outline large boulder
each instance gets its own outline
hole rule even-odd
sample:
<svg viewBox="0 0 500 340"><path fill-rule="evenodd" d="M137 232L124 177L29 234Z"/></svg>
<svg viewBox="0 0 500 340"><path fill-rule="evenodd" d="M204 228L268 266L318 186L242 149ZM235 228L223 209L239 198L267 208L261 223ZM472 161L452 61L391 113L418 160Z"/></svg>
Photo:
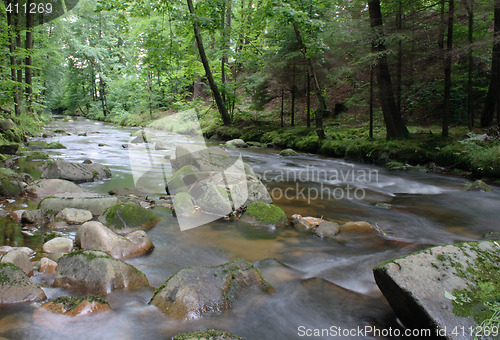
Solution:
<svg viewBox="0 0 500 340"><path fill-rule="evenodd" d="M152 242L145 232L141 230L132 232L124 237L115 233L100 222L94 221L84 223L84 224L79 227L76 237L82 249L97 250L105 252L117 259L122 259L135 257L146 253L152 250L154 246Z"/></svg>
<svg viewBox="0 0 500 340"><path fill-rule="evenodd" d="M263 183L259 180L250 166L244 163L241 157L237 158L231 157L223 150L217 147L205 148L195 145L179 145L176 150L176 157L171 159L172 168L176 171L168 182L168 192L174 196L180 193L189 193L194 205L200 208L199 213L195 214L185 196L179 196L174 202L174 208L181 212L179 222L182 228L184 224L194 226L209 222L221 217L229 215L235 210L252 203L257 202L272 203L272 199ZM182 202L182 207L177 209L175 201Z"/></svg>
<svg viewBox="0 0 500 340"><path fill-rule="evenodd" d="M74 289L99 295L109 294L113 290L125 288L135 288L149 286L148 280L144 274L131 265L119 260L114 259L106 253L100 251L84 250L79 250L63 256L58 260L58 264L54 286Z"/></svg>
<svg viewBox="0 0 500 340"><path fill-rule="evenodd" d="M215 314L220 314L228 310L233 302L241 291L256 288L266 292L272 292L273 288L249 262L243 259L237 259L228 263L215 267L198 266L183 269L171 277L158 288L149 303L156 306L170 317L176 319L195 319Z"/></svg>
<svg viewBox="0 0 500 340"><path fill-rule="evenodd" d="M438 335L451 339L457 339L462 337L452 333L457 326L466 330L477 329L478 324L493 316L493 311L490 302L497 300L500 295L498 263L500 259L500 247L496 241L483 241L433 247L416 253L393 260L374 268L374 275L377 284L400 320L409 328L439 330ZM447 328L447 334L443 333Z"/></svg>
<svg viewBox="0 0 500 340"><path fill-rule="evenodd" d="M135 203L119 203L108 208L100 217L99 220L115 232L121 234L126 234L138 230L149 230L159 222L160 218L150 209L146 209Z"/></svg>
<svg viewBox="0 0 500 340"><path fill-rule="evenodd" d="M64 193L68 195L73 194L83 194L84 190L80 187L74 183L66 180L58 179L43 179L38 181L37 181L26 188L27 193L34 196L41 198L46 196L50 196Z"/></svg>
<svg viewBox="0 0 500 340"><path fill-rule="evenodd" d="M41 301L46 299L46 296L43 290L39 287L17 266L11 263L0 263L0 303L13 303L24 302Z"/></svg>
<svg viewBox="0 0 500 340"><path fill-rule="evenodd" d="M288 224L288 220L286 215L282 209L275 205L266 203L259 202L255 202L248 205L246 210L240 220L251 224L255 226L264 228L273 229L280 227L284 227Z"/></svg>
<svg viewBox="0 0 500 340"><path fill-rule="evenodd" d="M91 212L95 216L99 216L108 208L118 203L118 199L115 197L90 194L83 194L81 195L76 194L68 196L64 195L56 197L49 196L40 201L38 208L56 214L66 208L71 208L87 210Z"/></svg>
<svg viewBox="0 0 500 340"><path fill-rule="evenodd" d="M23 272L29 276L33 276L33 267L31 263L30 259L26 252L19 249L14 249L14 248L2 256L0 262L3 263L11 263L15 265L20 268Z"/></svg>
<svg viewBox="0 0 500 340"><path fill-rule="evenodd" d="M64 161L54 161L46 168L42 174L42 178L51 179L62 179L74 182L90 182L95 180L108 178L111 177L111 173L110 169L102 165L94 163L89 164L68 162Z"/></svg>

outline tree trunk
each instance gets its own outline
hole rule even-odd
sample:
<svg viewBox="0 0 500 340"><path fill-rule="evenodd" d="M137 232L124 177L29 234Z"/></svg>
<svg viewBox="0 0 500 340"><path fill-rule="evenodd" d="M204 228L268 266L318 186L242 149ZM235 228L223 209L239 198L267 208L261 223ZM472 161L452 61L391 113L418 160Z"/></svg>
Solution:
<svg viewBox="0 0 500 340"><path fill-rule="evenodd" d="M295 119L295 102L296 92L296 88L295 84L292 85L291 94L291 125L292 127L295 126L294 117Z"/></svg>
<svg viewBox="0 0 500 340"><path fill-rule="evenodd" d="M373 133L374 117L373 110L374 104L373 106L374 98L374 72L374 68L371 64L370 69L370 84L369 105L369 138L373 140Z"/></svg>
<svg viewBox="0 0 500 340"><path fill-rule="evenodd" d="M498 113L500 109L498 94L500 88L499 83L500 49L500 0L494 0L494 39L491 66L491 71L489 88L485 103L485 107L481 117L481 126L484 127L490 126L493 122L495 108L497 108L497 116L500 116ZM496 118L500 120L500 117Z"/></svg>
<svg viewBox="0 0 500 340"><path fill-rule="evenodd" d="M310 94L311 86L311 77L309 72L307 72L306 92L306 112L307 118L306 116L307 124L308 129L311 125L310 113L311 109L311 98Z"/></svg>
<svg viewBox="0 0 500 340"><path fill-rule="evenodd" d="M16 73L15 80L17 84L15 88L14 100L15 110L15 114L19 115L21 111L22 101L22 88L21 84L23 83L22 70L22 60L18 60L16 63ZM22 47L22 44L20 30L20 13L14 13L14 24L13 31L15 35L15 50L19 51ZM13 3L18 4L18 0Z"/></svg>
<svg viewBox="0 0 500 340"><path fill-rule="evenodd" d="M402 86L402 63L403 55L402 44L402 40L399 36L398 43L397 66L397 74L396 101L398 110L401 111ZM398 11L396 19L396 28L398 33L401 34L402 28L402 0L399 0L398 5Z"/></svg>
<svg viewBox="0 0 500 340"><path fill-rule="evenodd" d="M294 21L293 25L296 37L300 47L301 47L301 51L307 63L310 75L312 77L314 86L315 86L316 93L320 107L316 112L315 116L316 126L316 131L318 136L319 142L318 148L321 142L325 137L323 125L323 116L327 109L326 101L322 90L316 75L311 58L307 57L307 48L304 43L299 29L298 23Z"/></svg>
<svg viewBox="0 0 500 340"><path fill-rule="evenodd" d="M25 81L26 87L25 91L26 95L27 110L31 112L31 96L33 92L32 85L32 60L33 38L34 15L29 9L26 14L26 22L27 26L25 46L27 55L25 59ZM27 8L31 8L32 0L28 0L26 4Z"/></svg>
<svg viewBox="0 0 500 340"><path fill-rule="evenodd" d="M16 65L15 50L15 46L16 48L15 42L17 30L16 24L18 23L18 19L13 17L13 13L16 15L14 12L7 12L7 19L9 31L9 45L10 59L11 75L11 79L15 84L17 81ZM17 85L13 87L14 101L14 110L16 116L20 113L20 105L18 93L17 89ZM12 5L13 7L16 2L13 2Z"/></svg>
<svg viewBox="0 0 500 340"><path fill-rule="evenodd" d="M101 101L102 109L104 117L106 117L109 111L107 105L106 95L105 88L105 83L103 79L101 74L99 74L99 96Z"/></svg>
<svg viewBox="0 0 500 340"><path fill-rule="evenodd" d="M444 72L445 76L444 111L442 123L442 137L448 137L449 133L449 121L451 114L451 77L452 59L453 37L454 13L454 0L449 0L448 16L447 27L448 25L447 40L447 49L445 59L445 63Z"/></svg>
<svg viewBox="0 0 500 340"><path fill-rule="evenodd" d="M280 116L281 123L280 125L282 129L284 126L284 91L285 90L281 89L281 111Z"/></svg>
<svg viewBox="0 0 500 340"><path fill-rule="evenodd" d="M223 122L225 126L230 126L231 122L225 103L215 82L210 68L208 60L206 56L202 40L197 23L195 16L194 8L192 0L187 0L187 2L191 16L192 16L194 32L197 43L198 49L206 74L210 87L219 111L222 117Z"/></svg>
<svg viewBox="0 0 500 340"><path fill-rule="evenodd" d="M474 66L473 53L473 37L474 15L474 0L463 0L464 6L466 7L468 15L468 43L469 43L467 56L468 72L467 95L467 109L469 121L469 129L471 132L474 127L474 122L473 97L473 70Z"/></svg>
<svg viewBox="0 0 500 340"><path fill-rule="evenodd" d="M383 31L383 24L380 4L380 0L369 0L369 11L371 27L375 29L375 33L373 45L374 51L379 52L376 68L376 74L379 90L380 99L385 123L386 127L387 139L407 138L409 134L407 129L402 121L401 114L397 107L394 96L388 62L386 52L386 48L383 41L384 34Z"/></svg>

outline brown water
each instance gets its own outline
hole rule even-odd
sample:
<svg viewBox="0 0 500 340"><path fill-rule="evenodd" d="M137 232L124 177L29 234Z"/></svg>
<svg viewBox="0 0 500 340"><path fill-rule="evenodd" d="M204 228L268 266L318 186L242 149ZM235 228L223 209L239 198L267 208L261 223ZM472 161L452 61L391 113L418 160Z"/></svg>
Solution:
<svg viewBox="0 0 500 340"><path fill-rule="evenodd" d="M498 215L500 204L500 191L496 188L494 193L466 192L464 179L417 172L389 172L381 168L306 154L297 157L283 158L273 149L228 150L233 156L241 152L245 161L251 164L275 198L275 203L284 209L288 216L298 213L304 216L316 216L341 223L349 221L363 220L377 226L386 236L369 233L344 233L329 241L290 229L268 232L239 223L219 221L186 231L180 231L177 221L165 207L154 209L164 220L147 233L156 246L151 254L128 261L146 274L152 286L158 286L174 273L187 266L221 264L237 257L243 257L256 264L276 289L276 293L267 296L254 293L239 297L229 313L200 320L182 322L171 320L153 306L146 305L153 293L152 289L118 291L106 296L114 312L74 320L58 316L40 323L32 317L37 305L3 307L0 311L0 335L9 338L42 339L149 339L168 338L182 331L215 328L227 330L249 339L299 339L299 327L303 326L308 329L338 327L346 329L369 326L396 327L394 315L374 282L371 268L389 259L433 245L480 239L488 232L500 231ZM48 141L59 141L69 148L65 150L50 150L51 157L74 161L89 159L109 166L113 173L112 179L81 185L89 191L103 193L119 188L134 187L128 151L122 147L138 129L117 127L105 123L80 119L68 122L57 120L52 123L51 129L62 128L72 134L53 137ZM162 176L171 174L169 164L152 170L151 180L145 185L160 193L163 189ZM41 276L35 276L49 298L72 293L53 287ZM168 147L167 153L173 154L176 145L190 141L176 135L163 133L162 139ZM347 192L355 188L362 199L346 199ZM149 156L138 154L132 162L146 162ZM312 194L323 191L323 198L311 199ZM288 198L278 195L288 189ZM149 196L160 202L158 193ZM87 132L87 136L76 136L80 132ZM300 195L300 190L311 195Z"/></svg>

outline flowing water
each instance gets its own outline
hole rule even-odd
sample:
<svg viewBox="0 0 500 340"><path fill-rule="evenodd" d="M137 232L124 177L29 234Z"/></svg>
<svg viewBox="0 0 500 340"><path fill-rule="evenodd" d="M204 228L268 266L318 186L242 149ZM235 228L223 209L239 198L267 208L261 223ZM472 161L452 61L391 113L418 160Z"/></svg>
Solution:
<svg viewBox="0 0 500 340"><path fill-rule="evenodd" d="M200 320L182 321L171 320L154 307L147 304L153 293L152 289L116 291L106 297L114 312L79 318L55 316L41 320L33 316L34 305L14 306L0 310L0 335L10 338L55 339L61 338L104 339L149 339L168 338L182 331L212 328L228 330L247 339L299 339L306 329L329 329L333 331L369 326L385 329L397 327L393 313L374 282L371 268L385 261L429 246L471 240L480 240L485 233L499 231L498 209L500 202L500 190L494 187L494 193L464 191L465 179L413 171L403 172L307 154L286 158L279 156L275 150L265 148L229 149L231 155L240 153L266 185L277 204L290 216L294 214L319 217L341 223L360 220L367 221L379 229L380 234L363 232L340 233L334 240L322 240L310 234L298 232L290 228L271 232L257 229L239 222L218 221L186 231L180 231L176 219L168 208L154 208L163 220L147 233L155 245L153 253L127 261L145 273L153 287L157 287L178 270L192 265L219 265L237 257L243 257L257 265L276 290L271 296L254 292L238 297L229 313ZM51 125L50 129L63 129L70 133L51 137L48 141L61 141L68 149L49 150L51 157L71 161L91 160L108 166L113 174L111 179L81 185L89 191L106 194L109 190L135 187L130 165L146 163L151 156L145 153L131 153L127 147L131 136L139 129L117 127L109 124L83 119L66 122L57 118ZM160 203L164 186L162 178L171 175L168 163L152 170L150 180L141 184L160 194L150 194L150 198ZM159 133L166 153L172 155L176 145L193 141L178 135ZM45 282L44 290L49 298L73 293L59 288L52 288ZM154 158L161 153L151 150ZM87 136L77 136L82 132L87 132ZM325 333L317 338L328 338Z"/></svg>

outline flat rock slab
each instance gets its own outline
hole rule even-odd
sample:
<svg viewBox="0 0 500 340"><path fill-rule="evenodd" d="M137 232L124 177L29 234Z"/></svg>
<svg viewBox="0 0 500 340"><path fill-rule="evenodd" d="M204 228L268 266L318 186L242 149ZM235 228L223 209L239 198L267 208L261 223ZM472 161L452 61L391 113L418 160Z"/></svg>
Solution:
<svg viewBox="0 0 500 340"><path fill-rule="evenodd" d="M118 199L115 197L86 194L82 194L80 195L70 195L72 196L63 195L55 197L50 196L43 199L39 204L39 209L45 210L54 213L58 213L66 208L71 208L87 210L91 212L95 216L99 216L108 208L118 203Z"/></svg>
<svg viewBox="0 0 500 340"><path fill-rule="evenodd" d="M73 194L83 194L84 190L76 184L70 181L59 179L44 179L37 181L26 188L27 194L41 198L48 196L64 193L68 195Z"/></svg>
<svg viewBox="0 0 500 340"><path fill-rule="evenodd" d="M274 291L272 286L264 280L259 271L244 259L237 259L231 262L218 266L211 267L201 266L186 268L175 274L157 289L153 297L149 303L156 306L170 317L176 319L195 319L206 316L223 313L228 310L240 291L253 288L268 292Z"/></svg>
<svg viewBox="0 0 500 340"><path fill-rule="evenodd" d="M114 259L104 252L87 250L85 251L78 251L62 256L58 261L56 276L54 283L55 287L69 288L93 294L102 295L108 294L113 290L125 288L135 288L149 286L148 280L144 274L131 265L119 260Z"/></svg>
<svg viewBox="0 0 500 340"><path fill-rule="evenodd" d="M102 165L94 163L89 164L68 162L64 161L54 161L46 168L42 174L42 178L51 179L61 179L79 183L84 182L90 182L96 180L103 179L111 177L111 173L110 169Z"/></svg>
<svg viewBox="0 0 500 340"><path fill-rule="evenodd" d="M10 263L0 263L0 303L13 303L26 302L41 301L46 299L46 296L43 290L39 287L18 267Z"/></svg>
<svg viewBox="0 0 500 340"><path fill-rule="evenodd" d="M475 329L477 324L472 317L462 317L455 315L452 301L455 290L474 289L479 279L488 275L482 274L477 274L485 264L497 269L500 256L500 247L496 241L483 241L433 247L386 263L375 268L374 273L376 283L401 321L408 327L418 329L446 329L447 333L445 337L451 339L460 339L465 338L452 333L456 326Z"/></svg>

